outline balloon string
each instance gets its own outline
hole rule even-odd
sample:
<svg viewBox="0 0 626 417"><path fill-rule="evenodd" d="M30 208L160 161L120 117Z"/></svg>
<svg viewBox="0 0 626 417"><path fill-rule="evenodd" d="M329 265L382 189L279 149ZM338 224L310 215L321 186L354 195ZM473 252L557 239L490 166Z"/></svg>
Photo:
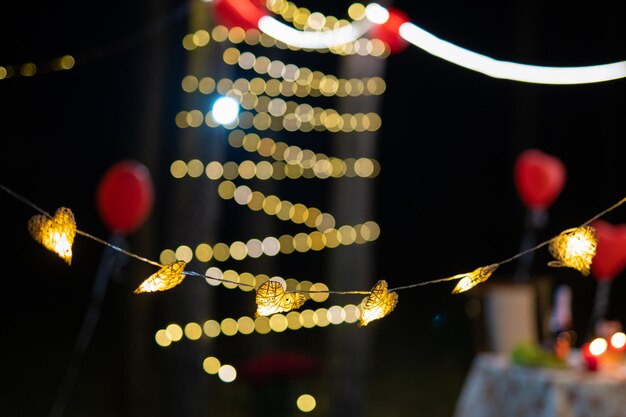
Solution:
<svg viewBox="0 0 626 417"><path fill-rule="evenodd" d="M123 249L83 231L76 229L77 233L109 247L126 255L158 267L163 267L164 265ZM413 288L438 283L462 279L467 276L467 272L449 277L420 282L390 289L387 291L395 291ZM529 253L537 250L547 245L558 237L556 236L492 265L501 266ZM204 277L204 278L257 289L257 286L228 279L213 277L193 271L184 271L183 274ZM0 184L0 188L21 202L29 206L39 212L49 217L51 216L29 200ZM350 294L371 294L371 291L365 290L335 291L329 290L298 290L292 292L309 293ZM612 211L626 202L626 196L616 203L592 217L580 226L585 226Z"/></svg>

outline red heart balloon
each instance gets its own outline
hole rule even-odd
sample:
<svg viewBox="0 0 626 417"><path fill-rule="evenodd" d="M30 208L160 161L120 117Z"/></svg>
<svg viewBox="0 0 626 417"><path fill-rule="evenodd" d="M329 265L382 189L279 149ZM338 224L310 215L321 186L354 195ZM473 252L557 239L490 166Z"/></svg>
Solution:
<svg viewBox="0 0 626 417"><path fill-rule="evenodd" d="M386 43L391 53L397 53L402 51L408 46L408 42L399 35L399 29L401 25L409 21L408 16L399 10L391 7L387 8L389 14L389 18L385 23L373 26L370 31L370 35L372 38L379 39Z"/></svg>
<svg viewBox="0 0 626 417"><path fill-rule="evenodd" d="M617 225L613 225L606 221L602 220L596 220L592 225L596 230L599 239L596 251L591 267L591 273L598 281L610 281L617 277L626 267L626 224Z"/></svg>
<svg viewBox="0 0 626 417"><path fill-rule="evenodd" d="M96 194L97 205L100 216L111 232L127 234L139 227L150 213L153 202L153 185L147 166L132 160L127 160L116 163L105 173L98 186Z"/></svg>
<svg viewBox="0 0 626 417"><path fill-rule="evenodd" d="M230 28L235 27L240 27L245 30L252 29L258 29L258 22L260 18L269 14L266 10L256 3L250 0L213 0L213 9L219 23Z"/></svg>
<svg viewBox="0 0 626 417"><path fill-rule="evenodd" d="M514 169L514 177L518 192L523 203L530 209L540 209L545 210L554 202L559 195L565 183L566 175L565 167L561 160L554 156L549 155L538 149L528 149L520 154L516 161Z"/></svg>

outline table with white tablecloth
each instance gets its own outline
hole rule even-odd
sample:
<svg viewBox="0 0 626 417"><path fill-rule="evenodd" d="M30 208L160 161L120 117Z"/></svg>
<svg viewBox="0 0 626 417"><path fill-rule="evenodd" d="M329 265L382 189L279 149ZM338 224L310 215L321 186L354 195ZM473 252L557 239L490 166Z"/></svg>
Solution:
<svg viewBox="0 0 626 417"><path fill-rule="evenodd" d="M475 358L462 390L455 412L456 417L626 417L626 366L617 366L598 372L591 372L578 368L570 368L564 369L531 367L513 364L507 354L482 353Z"/></svg>

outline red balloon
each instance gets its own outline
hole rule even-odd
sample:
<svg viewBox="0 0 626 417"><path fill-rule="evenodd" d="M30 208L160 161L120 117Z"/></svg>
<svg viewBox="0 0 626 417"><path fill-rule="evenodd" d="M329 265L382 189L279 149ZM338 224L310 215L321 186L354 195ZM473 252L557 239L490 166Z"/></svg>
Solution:
<svg viewBox="0 0 626 417"><path fill-rule="evenodd" d="M599 239L596 251L591 267L591 273L598 281L611 281L619 275L626 267L626 224L617 225L613 225L606 221L602 220L597 220L591 224L596 230Z"/></svg>
<svg viewBox="0 0 626 417"><path fill-rule="evenodd" d="M400 36L399 31L400 26L409 20L408 16L402 12L396 9L390 7L388 8L389 14L388 20L382 24L376 25L369 31L372 38L380 39L388 45L391 53L397 53L402 51L407 47L408 42Z"/></svg>
<svg viewBox="0 0 626 417"><path fill-rule="evenodd" d="M561 192L566 180L566 170L564 165L561 160L554 156L549 155L537 149L530 149L523 152L518 156L514 169L514 177L518 192L523 203L530 209L539 209L543 210L552 205Z"/></svg>
<svg viewBox="0 0 626 417"><path fill-rule="evenodd" d="M101 218L111 232L125 234L132 232L141 225L150 213L153 202L153 186L149 171L145 165L133 160L125 160L115 164L105 173L98 186L96 196L98 210Z"/></svg>
<svg viewBox="0 0 626 417"><path fill-rule="evenodd" d="M240 27L245 30L250 29L258 29L258 22L260 18L268 14L267 10L261 7L256 3L250 0L214 0L212 4L217 19L219 23L230 28L235 27Z"/></svg>

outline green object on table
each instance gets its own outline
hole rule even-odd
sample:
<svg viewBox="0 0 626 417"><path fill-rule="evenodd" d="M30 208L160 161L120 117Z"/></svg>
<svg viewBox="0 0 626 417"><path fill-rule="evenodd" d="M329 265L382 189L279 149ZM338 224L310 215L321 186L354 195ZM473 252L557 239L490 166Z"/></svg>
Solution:
<svg viewBox="0 0 626 417"><path fill-rule="evenodd" d="M559 368L565 368L567 365L565 360L556 356L555 354L539 345L535 343L523 343L516 346L512 353L512 359L513 363L526 366Z"/></svg>

